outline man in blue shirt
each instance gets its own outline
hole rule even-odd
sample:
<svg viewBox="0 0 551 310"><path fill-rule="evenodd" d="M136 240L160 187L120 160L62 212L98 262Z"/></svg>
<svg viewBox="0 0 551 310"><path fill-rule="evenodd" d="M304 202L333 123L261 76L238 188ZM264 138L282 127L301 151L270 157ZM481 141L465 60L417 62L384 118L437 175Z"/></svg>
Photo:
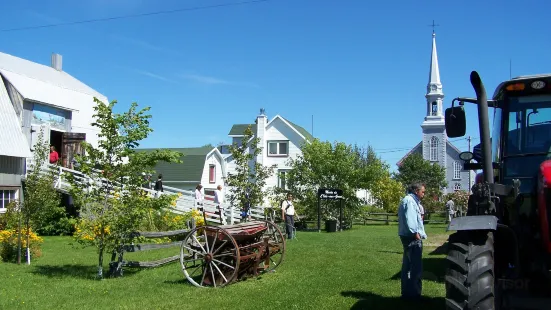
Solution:
<svg viewBox="0 0 551 310"><path fill-rule="evenodd" d="M422 287L422 250L423 244L422 240L427 238L424 228L421 212L422 207L419 201L424 197L425 191L425 185L418 183L414 183L409 187L409 192L402 200L399 206L398 211L399 234L404 250L403 261L401 275L401 294L403 298L412 299L416 299L421 297Z"/></svg>

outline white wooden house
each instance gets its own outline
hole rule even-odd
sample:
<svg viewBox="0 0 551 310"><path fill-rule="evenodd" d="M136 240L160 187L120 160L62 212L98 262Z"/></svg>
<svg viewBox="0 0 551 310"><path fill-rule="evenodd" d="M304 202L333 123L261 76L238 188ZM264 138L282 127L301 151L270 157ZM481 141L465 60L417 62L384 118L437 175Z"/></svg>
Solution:
<svg viewBox="0 0 551 310"><path fill-rule="evenodd" d="M21 178L25 173L26 163L25 159L32 158L33 147L41 130L45 133L45 141L55 147L60 156L60 163L64 166L70 168L72 157L76 152L80 152L78 145L80 141L85 140L93 145L97 145L98 139L98 130L92 126L94 110L94 96L106 103L108 98L62 70L62 56L57 54L52 54L50 66L37 63L4 53L0 53L0 212L5 211L5 207L10 201L21 198Z"/></svg>

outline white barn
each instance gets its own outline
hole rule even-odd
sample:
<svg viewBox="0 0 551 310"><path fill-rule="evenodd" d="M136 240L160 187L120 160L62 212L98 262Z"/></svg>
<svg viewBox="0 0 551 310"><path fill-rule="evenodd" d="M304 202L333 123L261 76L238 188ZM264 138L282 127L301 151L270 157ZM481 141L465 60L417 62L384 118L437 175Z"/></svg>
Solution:
<svg viewBox="0 0 551 310"><path fill-rule="evenodd" d="M32 150L40 131L44 130L46 142L55 147L60 156L60 165L71 168L71 158L79 150L79 142L84 140L96 146L98 141L98 130L92 126L94 110L94 96L107 103L108 98L64 71L62 67L62 55L52 53L50 66L37 63L4 53L0 53L0 212L4 212L8 202L21 197L21 181L26 169L26 159L32 158Z"/></svg>

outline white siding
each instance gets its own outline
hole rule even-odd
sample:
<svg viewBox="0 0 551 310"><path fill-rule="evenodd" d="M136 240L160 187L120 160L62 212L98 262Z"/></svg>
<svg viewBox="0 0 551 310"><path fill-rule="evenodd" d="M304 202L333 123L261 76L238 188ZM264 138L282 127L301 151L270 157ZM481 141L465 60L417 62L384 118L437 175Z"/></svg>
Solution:
<svg viewBox="0 0 551 310"><path fill-rule="evenodd" d="M201 183L205 189L215 189L219 185L224 186L223 176L222 159L217 153L213 152L207 156L204 166L201 181ZM215 183L209 183L209 169L210 165L215 165L215 170L216 176ZM197 185L196 183L193 188Z"/></svg>

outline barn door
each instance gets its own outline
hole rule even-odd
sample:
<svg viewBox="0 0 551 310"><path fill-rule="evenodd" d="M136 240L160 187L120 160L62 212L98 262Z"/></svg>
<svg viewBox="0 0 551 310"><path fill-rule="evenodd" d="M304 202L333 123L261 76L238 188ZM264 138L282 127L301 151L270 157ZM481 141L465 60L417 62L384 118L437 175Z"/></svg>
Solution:
<svg viewBox="0 0 551 310"><path fill-rule="evenodd" d="M81 144L84 140L85 142L86 134L84 133L63 132L62 137L62 165L67 168L74 169L73 163L73 159L76 154L84 155L84 149Z"/></svg>

